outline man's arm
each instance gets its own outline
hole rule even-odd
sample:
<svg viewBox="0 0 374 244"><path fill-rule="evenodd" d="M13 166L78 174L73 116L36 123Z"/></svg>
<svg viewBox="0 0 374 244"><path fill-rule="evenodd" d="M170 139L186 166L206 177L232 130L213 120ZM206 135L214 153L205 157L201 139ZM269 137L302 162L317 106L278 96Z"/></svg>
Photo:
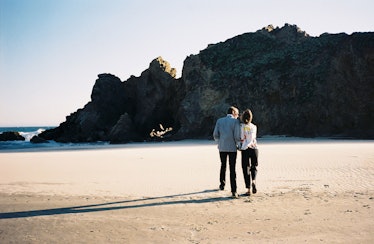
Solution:
<svg viewBox="0 0 374 244"><path fill-rule="evenodd" d="M218 141L220 137L219 128L219 122L217 121L214 129L213 136L214 140Z"/></svg>
<svg viewBox="0 0 374 244"><path fill-rule="evenodd" d="M235 124L234 133L234 138L236 143L239 143L241 141L241 137L240 124L239 120L237 120Z"/></svg>

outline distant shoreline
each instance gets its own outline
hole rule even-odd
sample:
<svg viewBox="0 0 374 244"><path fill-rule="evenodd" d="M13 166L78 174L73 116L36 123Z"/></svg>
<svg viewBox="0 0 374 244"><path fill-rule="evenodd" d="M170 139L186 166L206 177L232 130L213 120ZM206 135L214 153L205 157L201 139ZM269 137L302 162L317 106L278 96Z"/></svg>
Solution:
<svg viewBox="0 0 374 244"><path fill-rule="evenodd" d="M29 142L0 142L0 153L11 153L34 152L70 151L102 150L133 148L167 147L190 146L212 145L216 145L215 140L203 139L183 139L185 140L171 141L156 141L136 142L132 142L121 144L109 144L109 142L76 143L59 143L52 141L48 143L36 144ZM260 146L263 144L274 144L276 143L289 144L322 143L369 143L374 142L374 140L339 138L302 138L296 137L274 136L264 136L257 139Z"/></svg>

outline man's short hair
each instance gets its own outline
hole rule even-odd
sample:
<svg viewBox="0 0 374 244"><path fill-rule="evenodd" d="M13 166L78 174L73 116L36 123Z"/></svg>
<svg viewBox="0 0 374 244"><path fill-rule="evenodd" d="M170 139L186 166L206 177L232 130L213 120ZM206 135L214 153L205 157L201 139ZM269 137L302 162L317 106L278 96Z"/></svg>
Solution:
<svg viewBox="0 0 374 244"><path fill-rule="evenodd" d="M231 106L228 110L227 114L233 114L233 111L237 112L238 114L239 112L238 108L237 108L233 106Z"/></svg>

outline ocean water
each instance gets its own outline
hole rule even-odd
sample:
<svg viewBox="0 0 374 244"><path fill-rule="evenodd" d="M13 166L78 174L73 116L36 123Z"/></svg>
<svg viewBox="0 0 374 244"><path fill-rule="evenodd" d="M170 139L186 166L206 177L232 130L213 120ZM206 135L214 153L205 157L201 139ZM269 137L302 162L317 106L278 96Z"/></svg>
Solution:
<svg viewBox="0 0 374 244"><path fill-rule="evenodd" d="M0 153L3 152L31 151L40 150L71 150L88 149L92 149L103 148L108 147L108 142L81 143L59 143L54 141L50 141L47 143L31 143L30 141L32 137L39 134L45 130L55 128L55 126L36 126L34 127L0 127L0 133L8 131L16 131L20 133L25 139L25 141L0 141Z"/></svg>
<svg viewBox="0 0 374 244"><path fill-rule="evenodd" d="M53 126L39 126L35 127L0 127L0 133L6 132L9 131L14 131L19 132L24 138L25 136L25 141L30 141L33 136L37 135L46 130L54 128Z"/></svg>
<svg viewBox="0 0 374 244"><path fill-rule="evenodd" d="M44 131L48 129L55 128L52 126L37 126L35 127L0 127L0 133L7 132L13 132L15 131L20 133L25 139L25 141L0 141L0 150L9 150L16 149L31 148L44 147L47 145L37 144L31 143L30 141L32 137L39 134ZM51 146L53 145L49 145L47 146Z"/></svg>
<svg viewBox="0 0 374 244"><path fill-rule="evenodd" d="M31 143L30 141L33 136L37 135L46 130L54 128L54 126L36 126L34 127L0 127L0 133L8 131L15 131L20 133L25 139L25 141L0 141L0 153L3 152L31 151L38 150L64 150L87 149L96 148L109 143L104 142L90 143L59 143L54 141L50 141L47 143Z"/></svg>

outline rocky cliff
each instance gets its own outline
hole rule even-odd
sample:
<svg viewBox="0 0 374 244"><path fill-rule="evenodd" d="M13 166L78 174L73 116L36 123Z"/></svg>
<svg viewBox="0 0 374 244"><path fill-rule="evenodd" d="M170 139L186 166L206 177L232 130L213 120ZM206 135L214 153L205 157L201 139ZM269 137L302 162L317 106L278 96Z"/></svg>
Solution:
<svg viewBox="0 0 374 244"><path fill-rule="evenodd" d="M144 140L155 138L172 139L197 138L210 138L217 118L225 115L228 106L235 105L241 110L249 108L254 112L254 121L258 126L260 135L282 135L312 137L318 136L333 137L374 138L373 114L374 80L374 33L332 34L323 34L318 37L311 37L296 26L287 24L281 28L270 26L253 33L246 33L232 38L220 43L210 45L198 54L187 57L184 63L181 78L175 79L176 70L160 57L151 62L149 68L138 77L133 76L123 82L112 74L100 74L94 86L90 102L83 108L70 115L59 127L44 132L39 136L45 139L66 142L108 141L115 143Z"/></svg>

